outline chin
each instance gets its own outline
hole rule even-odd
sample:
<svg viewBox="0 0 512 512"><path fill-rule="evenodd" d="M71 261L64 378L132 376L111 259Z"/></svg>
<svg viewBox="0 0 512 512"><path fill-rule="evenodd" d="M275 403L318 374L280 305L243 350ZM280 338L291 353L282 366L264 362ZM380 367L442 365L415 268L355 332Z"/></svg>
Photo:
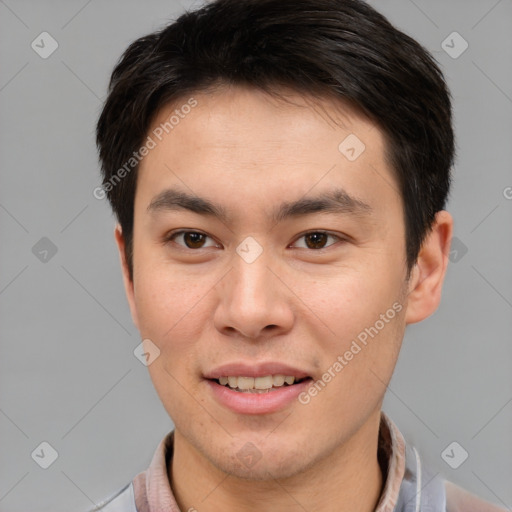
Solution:
<svg viewBox="0 0 512 512"><path fill-rule="evenodd" d="M261 449L249 441L245 442L234 442L231 446L221 447L217 453L203 453L213 465L223 472L240 479L256 481L271 481L290 478L308 469L313 463L312 455L310 451L302 449L292 443L284 443L280 440L276 439L274 443L268 441L260 443Z"/></svg>

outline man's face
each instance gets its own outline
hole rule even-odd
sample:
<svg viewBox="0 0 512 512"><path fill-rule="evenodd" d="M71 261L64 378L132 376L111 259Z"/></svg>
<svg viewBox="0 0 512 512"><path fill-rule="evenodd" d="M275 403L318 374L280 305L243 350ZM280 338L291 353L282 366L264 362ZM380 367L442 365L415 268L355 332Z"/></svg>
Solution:
<svg viewBox="0 0 512 512"><path fill-rule="evenodd" d="M338 449L364 451L370 432L375 433L384 392L395 365L404 332L407 294L403 208L397 182L385 159L383 135L378 127L353 111L326 101L321 102L336 124L297 94L291 97L297 105L288 104L251 89L237 88L193 96L198 103L160 140L140 164L134 212L134 279L128 295L134 319L143 339L150 339L161 353L149 366L152 381L176 428L176 438L222 471L253 478L287 477L310 467ZM233 390L212 379L220 377L261 377L281 375L308 379L260 393ZM170 205L175 196L163 193L171 189L207 200L223 209L226 219ZM284 205L329 194L341 190L339 209L297 208L278 218L274 215ZM167 121L181 103L162 109L150 130ZM252 386L250 378L231 383ZM270 380L261 378L256 384L265 388Z"/></svg>

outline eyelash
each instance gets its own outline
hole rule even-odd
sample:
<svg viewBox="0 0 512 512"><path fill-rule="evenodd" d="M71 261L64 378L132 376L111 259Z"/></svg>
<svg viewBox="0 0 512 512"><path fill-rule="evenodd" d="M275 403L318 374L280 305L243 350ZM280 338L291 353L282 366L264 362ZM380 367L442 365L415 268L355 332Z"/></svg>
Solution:
<svg viewBox="0 0 512 512"><path fill-rule="evenodd" d="M174 241L177 236L184 234L191 233L195 233L206 236L207 238L211 238L205 233L199 231L191 230L178 230L170 233L165 236L164 241L167 244ZM298 236L296 240L303 238L308 235L313 234L323 234L336 239L342 242L346 242L347 239L338 235L334 235L333 233L327 231L319 230L310 230ZM336 244L331 244L326 247L323 247L319 249L310 249L306 247L302 249L309 249L310 251L321 252ZM181 245L182 249L192 251L198 251L206 247L202 247L195 249L191 248Z"/></svg>

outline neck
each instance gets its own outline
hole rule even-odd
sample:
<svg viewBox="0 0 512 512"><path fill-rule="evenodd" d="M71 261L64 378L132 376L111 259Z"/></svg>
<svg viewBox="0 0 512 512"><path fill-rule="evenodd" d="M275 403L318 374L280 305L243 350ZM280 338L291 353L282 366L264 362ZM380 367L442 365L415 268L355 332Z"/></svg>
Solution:
<svg viewBox="0 0 512 512"><path fill-rule="evenodd" d="M375 510L382 491L383 479L377 457L378 439L378 432L380 421L380 416L367 422L352 438L325 457L304 471L289 478L278 480L254 480L240 479L224 472L215 467L200 453L176 429L174 444L174 455L168 471L169 481L180 510L184 511L217 512L221 510L228 512L252 512L270 509L276 512L289 512L299 510L318 510L324 512L371 512Z"/></svg>

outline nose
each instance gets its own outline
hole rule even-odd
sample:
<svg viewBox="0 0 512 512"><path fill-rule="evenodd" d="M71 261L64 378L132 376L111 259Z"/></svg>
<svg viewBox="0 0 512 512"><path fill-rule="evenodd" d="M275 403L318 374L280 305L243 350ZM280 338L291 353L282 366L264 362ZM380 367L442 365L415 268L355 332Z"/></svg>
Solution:
<svg viewBox="0 0 512 512"><path fill-rule="evenodd" d="M272 263L264 253L250 264L237 256L233 260L233 268L216 287L219 299L214 318L214 324L218 331L225 335L243 337L255 340L283 334L291 329L294 319L294 313L291 301L293 294L273 268Z"/></svg>

